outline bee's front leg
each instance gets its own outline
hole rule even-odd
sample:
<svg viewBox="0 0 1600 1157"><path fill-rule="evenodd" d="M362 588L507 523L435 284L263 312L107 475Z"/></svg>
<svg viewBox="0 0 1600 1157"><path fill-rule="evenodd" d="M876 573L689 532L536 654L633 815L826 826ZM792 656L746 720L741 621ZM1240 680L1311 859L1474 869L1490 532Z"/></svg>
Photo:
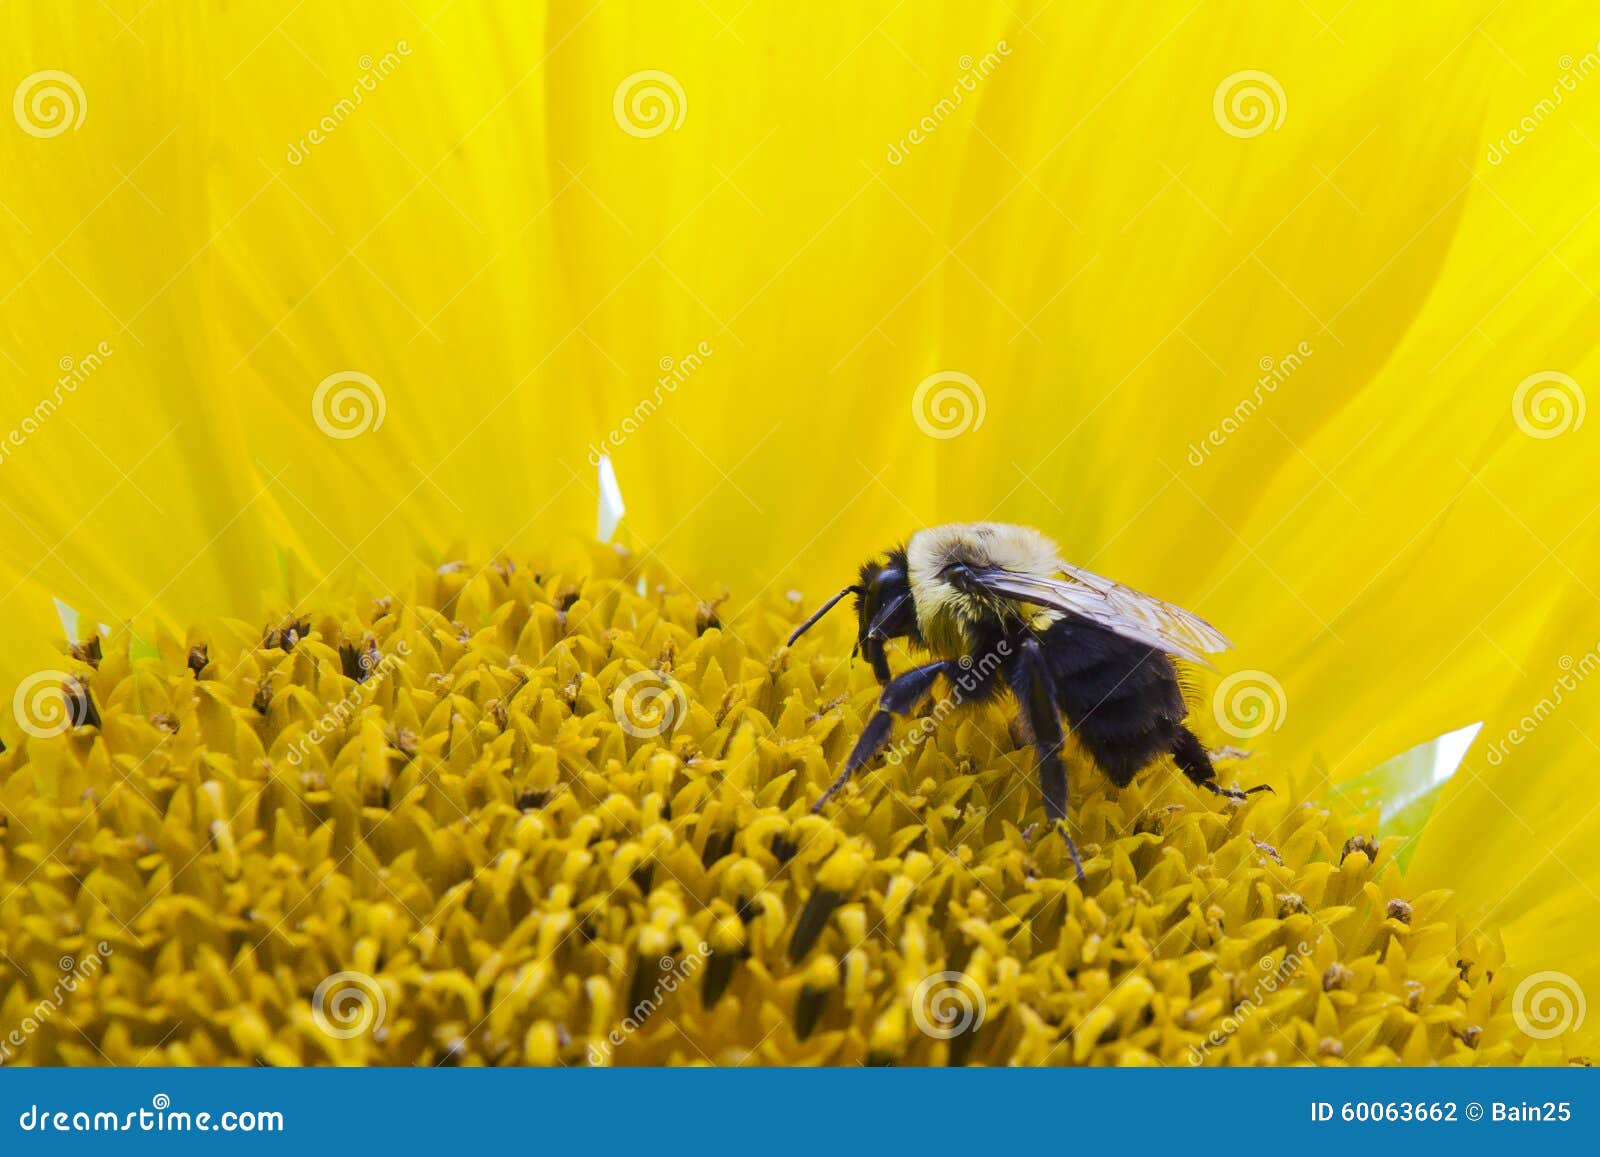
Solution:
<svg viewBox="0 0 1600 1157"><path fill-rule="evenodd" d="M953 674L959 668L952 660L938 660L909 670L887 681L880 695L879 707L864 729L839 776L810 809L815 815L848 783L853 774L873 758L888 743L894 715L907 715L927 696L939 674Z"/></svg>
<svg viewBox="0 0 1600 1157"><path fill-rule="evenodd" d="M893 677L887 660L885 642L881 637L869 636L862 644L863 655L869 662L880 685L887 687Z"/></svg>

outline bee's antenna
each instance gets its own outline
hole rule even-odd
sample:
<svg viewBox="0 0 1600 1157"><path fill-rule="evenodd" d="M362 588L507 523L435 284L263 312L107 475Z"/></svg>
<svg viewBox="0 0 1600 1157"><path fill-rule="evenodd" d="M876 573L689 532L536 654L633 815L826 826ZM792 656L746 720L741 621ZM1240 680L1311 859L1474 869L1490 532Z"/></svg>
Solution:
<svg viewBox="0 0 1600 1157"><path fill-rule="evenodd" d="M862 589L859 585L854 584L845 588L831 598L794 631L786 643L791 646L839 602L848 595L861 593Z"/></svg>

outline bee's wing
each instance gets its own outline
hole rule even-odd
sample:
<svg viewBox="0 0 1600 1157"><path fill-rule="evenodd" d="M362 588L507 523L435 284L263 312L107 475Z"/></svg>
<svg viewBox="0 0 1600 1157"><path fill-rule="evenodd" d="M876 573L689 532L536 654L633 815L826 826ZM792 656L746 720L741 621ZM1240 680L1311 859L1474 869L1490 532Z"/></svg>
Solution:
<svg viewBox="0 0 1600 1157"><path fill-rule="evenodd" d="M1081 617L1119 635L1167 653L1210 667L1205 655L1229 649L1229 640L1204 620L1180 608L1058 559L1061 575L1046 577L1000 568L973 569L970 573L987 591Z"/></svg>

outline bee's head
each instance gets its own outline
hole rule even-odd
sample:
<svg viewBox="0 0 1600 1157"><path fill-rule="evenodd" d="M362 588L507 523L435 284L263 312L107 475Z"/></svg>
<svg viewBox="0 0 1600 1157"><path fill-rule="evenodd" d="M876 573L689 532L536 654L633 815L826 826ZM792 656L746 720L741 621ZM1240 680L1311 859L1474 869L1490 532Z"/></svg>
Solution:
<svg viewBox="0 0 1600 1157"><path fill-rule="evenodd" d="M887 681L890 676L884 646L888 639L907 638L921 642L909 581L906 555L904 549L896 548L888 552L886 558L871 560L861 567L859 582L847 587L832 598L796 630L788 640L791 645L846 595L854 595L858 622L857 650L868 659L880 681Z"/></svg>
<svg viewBox="0 0 1600 1157"><path fill-rule="evenodd" d="M884 645L890 638L920 638L908 576L906 553L901 547L889 551L885 561L872 560L862 566L856 593L858 628L857 648L871 663L880 682L886 682L890 676Z"/></svg>

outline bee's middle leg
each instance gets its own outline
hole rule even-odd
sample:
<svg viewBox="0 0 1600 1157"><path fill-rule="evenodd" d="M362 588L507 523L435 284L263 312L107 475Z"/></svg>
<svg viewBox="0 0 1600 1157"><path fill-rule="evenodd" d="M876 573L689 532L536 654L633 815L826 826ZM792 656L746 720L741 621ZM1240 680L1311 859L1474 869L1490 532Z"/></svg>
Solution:
<svg viewBox="0 0 1600 1157"><path fill-rule="evenodd" d="M813 814L819 812L849 781L853 775L888 744L894 715L908 715L928 694L940 674L953 674L960 669L955 661L938 660L904 672L885 683L880 695L878 709L868 722L846 762L841 773L811 808Z"/></svg>
<svg viewBox="0 0 1600 1157"><path fill-rule="evenodd" d="M1011 673L1013 689L1020 706L1035 752L1046 816L1063 837L1079 880L1085 877L1081 858L1067 827L1068 785L1066 770L1062 755L1064 736L1054 682L1037 641L1029 637L1020 647L1018 660Z"/></svg>

